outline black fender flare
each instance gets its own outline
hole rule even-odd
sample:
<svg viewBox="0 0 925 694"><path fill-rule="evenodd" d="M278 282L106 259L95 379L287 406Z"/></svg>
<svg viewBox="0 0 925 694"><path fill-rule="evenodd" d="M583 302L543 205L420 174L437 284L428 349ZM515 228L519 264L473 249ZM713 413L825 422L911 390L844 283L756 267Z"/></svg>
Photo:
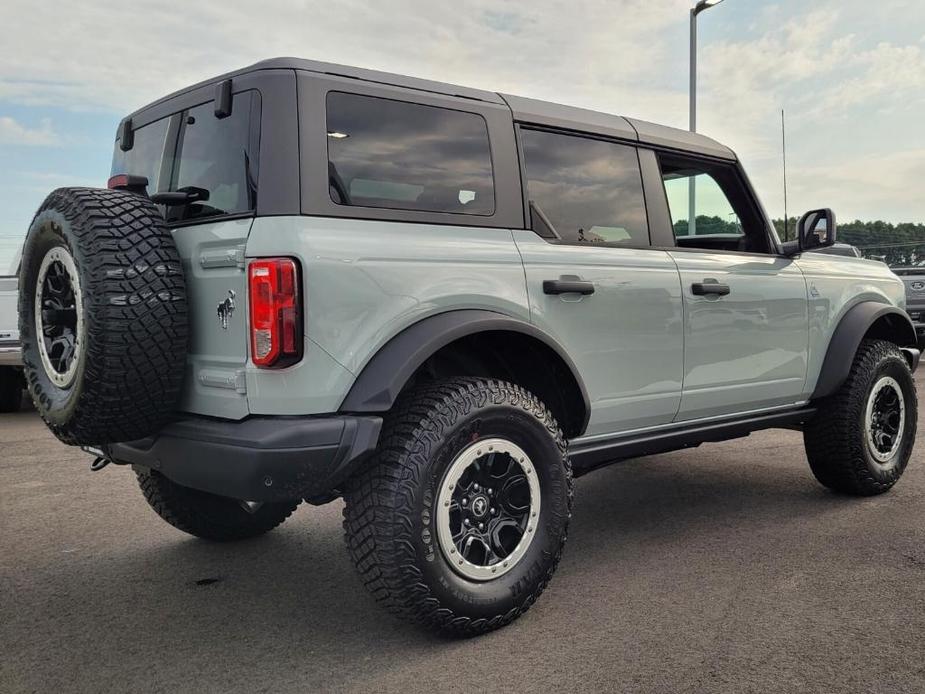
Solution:
<svg viewBox="0 0 925 694"><path fill-rule="evenodd" d="M532 324L503 314L481 309L460 309L437 314L423 319L406 328L383 345L361 371L340 407L341 412L359 413L384 412L390 409L401 391L418 368L441 348L463 337L483 332L506 331L520 333L538 340L554 351L567 367L579 388L585 408L581 429L586 429L591 410L589 396L576 366L563 347L553 338Z"/></svg>
<svg viewBox="0 0 925 694"><path fill-rule="evenodd" d="M916 332L911 320L906 312L894 306L873 301L863 301L850 308L840 320L829 343L816 385L811 398L815 399L828 396L835 392L847 378L855 355L862 340L874 324L885 318L889 323L889 331L893 341L902 349L912 370L917 366L919 353L916 347L917 343Z"/></svg>

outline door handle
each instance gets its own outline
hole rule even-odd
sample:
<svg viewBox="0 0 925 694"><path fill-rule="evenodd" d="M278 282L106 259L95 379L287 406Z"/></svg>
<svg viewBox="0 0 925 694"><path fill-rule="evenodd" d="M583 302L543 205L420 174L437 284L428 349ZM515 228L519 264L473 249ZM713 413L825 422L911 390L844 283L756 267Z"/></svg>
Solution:
<svg viewBox="0 0 925 694"><path fill-rule="evenodd" d="M577 277L565 277L555 280L543 280L543 293L549 295L556 295L570 293L576 293L582 295L588 295L593 294L595 290L592 282L584 281Z"/></svg>
<svg viewBox="0 0 925 694"><path fill-rule="evenodd" d="M691 288L694 295L702 296L709 295L724 296L730 294L730 287L726 284L720 283L713 279L709 278L699 283L693 283Z"/></svg>

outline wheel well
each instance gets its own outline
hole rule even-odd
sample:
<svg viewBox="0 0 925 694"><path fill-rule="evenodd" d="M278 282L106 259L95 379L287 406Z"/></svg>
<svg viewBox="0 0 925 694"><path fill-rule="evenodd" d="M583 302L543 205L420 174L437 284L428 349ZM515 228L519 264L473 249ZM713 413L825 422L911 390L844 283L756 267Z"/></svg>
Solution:
<svg viewBox="0 0 925 694"><path fill-rule="evenodd" d="M898 314L889 313L879 317L873 322L864 335L864 339L880 339L892 342L900 347L916 346L917 341L915 332L911 325Z"/></svg>
<svg viewBox="0 0 925 694"><path fill-rule="evenodd" d="M531 392L544 402L560 425L568 439L583 433L588 414L582 390L565 361L551 348L541 341L526 334L510 331L486 331L462 337L444 346L423 362L405 386L405 390L420 381L456 376L482 376L502 379L519 385Z"/></svg>
<svg viewBox="0 0 925 694"><path fill-rule="evenodd" d="M812 397L816 399L831 395L847 378L857 350L863 339L882 339L893 343L902 348L909 348L916 345L915 329L906 313L896 307L872 301L864 301L850 308L838 323L831 337ZM918 364L918 350L903 349L903 353L913 370Z"/></svg>

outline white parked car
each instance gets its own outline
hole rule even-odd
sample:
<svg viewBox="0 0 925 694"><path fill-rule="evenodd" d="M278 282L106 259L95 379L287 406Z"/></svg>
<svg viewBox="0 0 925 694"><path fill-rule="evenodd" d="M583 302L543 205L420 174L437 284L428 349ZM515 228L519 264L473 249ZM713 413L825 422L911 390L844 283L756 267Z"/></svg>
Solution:
<svg viewBox="0 0 925 694"><path fill-rule="evenodd" d="M21 349L18 326L17 301L17 293L18 279L15 273L10 275L0 275L0 412L18 411L21 405L24 386L22 371ZM9 271L14 273L18 267L21 250L17 250Z"/></svg>

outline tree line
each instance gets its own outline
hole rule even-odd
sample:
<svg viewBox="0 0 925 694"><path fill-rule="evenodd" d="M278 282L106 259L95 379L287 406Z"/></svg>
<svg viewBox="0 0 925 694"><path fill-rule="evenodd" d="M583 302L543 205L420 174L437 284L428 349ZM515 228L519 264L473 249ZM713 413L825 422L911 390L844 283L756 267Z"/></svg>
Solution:
<svg viewBox="0 0 925 694"><path fill-rule="evenodd" d="M925 223L900 223L896 224L880 220L874 221L864 221L857 220L849 222L839 222L837 229L837 241L858 247L863 256L882 260L891 266L918 265L925 265ZM696 235L726 233L737 234L741 233L738 223L715 216L698 215L696 219ZM787 220L786 228L783 218L772 220L781 240L794 240L798 218L792 217ZM688 230L687 220L680 220L674 225L675 235L686 235Z"/></svg>
<svg viewBox="0 0 925 694"><path fill-rule="evenodd" d="M837 241L858 247L863 256L882 260L891 266L917 265L925 264L925 223L915 223L909 222L896 224L880 220L872 221L839 222L837 226ZM774 224L781 239L794 239L798 218L790 218L786 226L788 231L785 237L783 219L774 219Z"/></svg>

